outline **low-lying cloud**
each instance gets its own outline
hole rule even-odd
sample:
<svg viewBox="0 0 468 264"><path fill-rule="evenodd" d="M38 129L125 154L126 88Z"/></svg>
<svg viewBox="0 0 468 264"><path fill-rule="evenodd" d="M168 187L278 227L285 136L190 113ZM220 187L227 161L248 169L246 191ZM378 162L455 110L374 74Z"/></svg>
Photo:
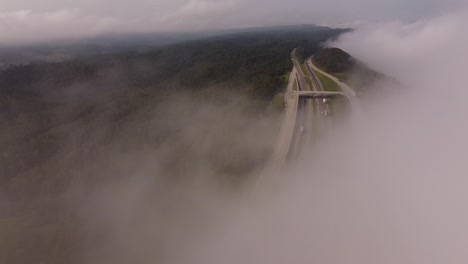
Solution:
<svg viewBox="0 0 468 264"><path fill-rule="evenodd" d="M466 14L461 12L411 24L389 23L372 26L348 34L332 45L347 48L354 55L374 67L387 70L407 85L404 90L372 102L363 102L364 115L339 127L296 164L283 177L283 182L268 198L244 206L235 216L231 215L214 233L209 233L189 253L191 263L349 263L353 264L388 263L414 264L419 263L466 263L468 255L465 249L468 239L466 201L468 141L464 139L468 133L466 100L468 92L463 86L464 78L459 73L468 67L466 46L467 38L459 29L467 18Z"/></svg>
<svg viewBox="0 0 468 264"><path fill-rule="evenodd" d="M463 25L468 22L468 11L464 10L456 13L446 14L433 19L417 21L413 23L404 23L397 21L363 26L351 34L347 34L342 37L340 42L334 44L365 61L371 66L390 75L394 75L407 84L414 86L418 91L426 91L433 88L439 91L454 90L453 85L459 85L460 78L463 74L467 53L465 48L468 43L468 39L463 34Z"/></svg>

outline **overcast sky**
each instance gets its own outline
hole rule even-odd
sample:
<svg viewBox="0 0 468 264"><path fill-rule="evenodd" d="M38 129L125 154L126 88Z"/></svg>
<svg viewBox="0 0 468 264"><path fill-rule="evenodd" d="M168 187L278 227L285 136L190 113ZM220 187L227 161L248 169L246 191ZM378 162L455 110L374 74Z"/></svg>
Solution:
<svg viewBox="0 0 468 264"><path fill-rule="evenodd" d="M0 0L0 42L6 43L23 42L60 38L88 36L105 32L116 32L193 30L274 25L281 24L314 23L328 25L346 25L358 22L396 20L413 20L432 16L458 9L466 5L468 0L288 0L130 0Z"/></svg>

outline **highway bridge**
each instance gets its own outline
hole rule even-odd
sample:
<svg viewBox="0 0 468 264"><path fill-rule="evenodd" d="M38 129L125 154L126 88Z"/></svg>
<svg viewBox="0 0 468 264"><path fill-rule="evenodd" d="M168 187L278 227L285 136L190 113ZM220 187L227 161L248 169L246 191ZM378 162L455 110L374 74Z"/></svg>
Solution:
<svg viewBox="0 0 468 264"><path fill-rule="evenodd" d="M295 91L291 93L293 94L293 95L301 97L307 97L313 99L336 98L334 97L340 96L344 96L348 98L354 95L342 92L324 91Z"/></svg>

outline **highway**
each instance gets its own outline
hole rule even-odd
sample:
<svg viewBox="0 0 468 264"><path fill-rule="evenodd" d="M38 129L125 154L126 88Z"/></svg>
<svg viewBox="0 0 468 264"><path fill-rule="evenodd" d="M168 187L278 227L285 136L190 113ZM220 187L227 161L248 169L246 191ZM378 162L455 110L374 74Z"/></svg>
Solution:
<svg viewBox="0 0 468 264"><path fill-rule="evenodd" d="M326 129L330 126L331 121L329 113L330 113L328 104L324 102L322 98L318 99L309 99L306 97L300 97L298 104L296 120L296 126L294 131L293 140L288 155L288 160L293 160L306 151L312 148L312 145L319 135L326 133ZM299 85L299 89L298 93L315 91L316 92L320 92L324 91L322 84L307 64L307 73L304 73L302 67L295 57L292 57L293 64L296 71ZM310 79L312 86L307 82L306 78Z"/></svg>
<svg viewBox="0 0 468 264"><path fill-rule="evenodd" d="M277 181L280 174L288 164L288 161L292 161L312 148L314 141L330 127L331 122L329 104L324 102L324 97L345 96L350 100L354 100L355 94L350 87L347 91L351 91L350 93L344 92L334 92L324 91L322 84L315 74L313 69L316 69L309 58L306 62L307 76L304 73L300 64L295 57L295 49L291 54L291 58L293 65L285 95L285 101L286 109L284 114L282 126L280 130L274 151L268 163L257 180L257 186L262 186L261 181L268 180ZM307 83L306 78L311 78L312 87ZM295 84L299 90L294 91Z"/></svg>
<svg viewBox="0 0 468 264"><path fill-rule="evenodd" d="M287 154L287 161L292 160L298 157L305 148L306 146L310 146L312 137L312 132L313 126L312 121L314 113L313 105L311 100L298 99L298 105L295 126L293 133L292 139L291 146ZM297 73L298 91L311 91L311 90L306 81L299 64L295 59L293 59L294 67Z"/></svg>

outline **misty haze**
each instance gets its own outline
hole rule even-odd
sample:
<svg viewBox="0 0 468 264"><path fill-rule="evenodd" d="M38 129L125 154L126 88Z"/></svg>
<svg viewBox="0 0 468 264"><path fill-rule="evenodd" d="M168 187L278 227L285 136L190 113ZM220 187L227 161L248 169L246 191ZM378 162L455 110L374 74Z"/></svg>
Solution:
<svg viewBox="0 0 468 264"><path fill-rule="evenodd" d="M351 264L431 264L468 262L468 168L468 101L464 72L468 67L468 34L468 1L462 0L348 0L269 0L155 0L116 1L4 0L0 3L0 264L40 263L101 264L159 263L166 264L262 264L304 263Z"/></svg>

